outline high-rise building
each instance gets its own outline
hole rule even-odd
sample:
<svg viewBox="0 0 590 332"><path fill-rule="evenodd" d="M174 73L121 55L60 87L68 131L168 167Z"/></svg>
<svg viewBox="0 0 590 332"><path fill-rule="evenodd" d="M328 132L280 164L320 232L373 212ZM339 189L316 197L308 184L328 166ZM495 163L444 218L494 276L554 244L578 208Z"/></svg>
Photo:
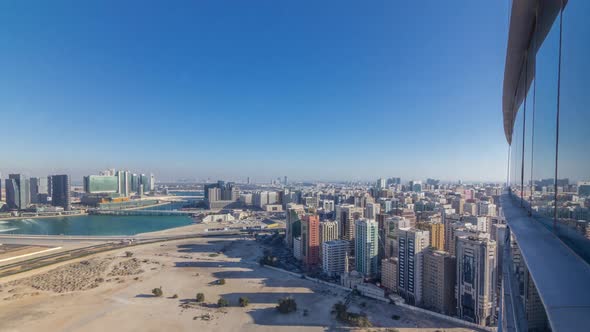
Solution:
<svg viewBox="0 0 590 332"><path fill-rule="evenodd" d="M429 231L430 239L430 246L434 247L437 250L444 250L445 232L444 224L438 222L436 223L425 223L424 228Z"/></svg>
<svg viewBox="0 0 590 332"><path fill-rule="evenodd" d="M288 249L293 249L293 244L294 238L300 237L301 233L301 218L305 213L305 209L303 205L289 203L287 206L286 221L286 234L285 239Z"/></svg>
<svg viewBox="0 0 590 332"><path fill-rule="evenodd" d="M356 270L366 276L372 276L376 274L378 266L378 224L373 220L364 218L355 220L355 237L354 241Z"/></svg>
<svg viewBox="0 0 590 332"><path fill-rule="evenodd" d="M347 204L343 205L337 205L335 210L335 219L338 223L339 227L339 233L341 238L347 240L352 241L355 236L355 226L354 224L355 220L362 218L364 214L363 212L363 208L355 206L351 204Z"/></svg>
<svg viewBox="0 0 590 332"><path fill-rule="evenodd" d="M457 313L460 318L484 326L489 326L495 323L494 292L495 284L494 280L496 264L496 242L485 238L470 236L458 236L456 242L456 252L457 262L456 266L457 286Z"/></svg>
<svg viewBox="0 0 590 332"><path fill-rule="evenodd" d="M324 222L320 222L320 241L321 243L325 242L339 239L338 224L337 222L333 221L322 221Z"/></svg>
<svg viewBox="0 0 590 332"><path fill-rule="evenodd" d="M128 171L118 171L116 172L117 182L117 191L121 196L125 196L126 197L130 195L131 191L131 179L130 172Z"/></svg>
<svg viewBox="0 0 590 332"><path fill-rule="evenodd" d="M118 190L118 178L115 176L91 175L83 177L84 191L89 194L108 193L116 193ZM52 183L48 188L53 188ZM51 196L54 193L50 193Z"/></svg>
<svg viewBox="0 0 590 332"><path fill-rule="evenodd" d="M303 260L305 264L308 268L312 268L318 266L320 263L320 253L319 216L315 215L311 215L307 214L309 215L304 215L301 224L302 255Z"/></svg>
<svg viewBox="0 0 590 332"><path fill-rule="evenodd" d="M39 203L39 196L40 178L35 177L31 177L30 180L30 203L35 204Z"/></svg>
<svg viewBox="0 0 590 332"><path fill-rule="evenodd" d="M328 275L332 277L338 276L345 272L346 268L345 266L346 262L346 258L350 249L350 242L345 240L334 240L325 242L321 243L322 251L322 270Z"/></svg>
<svg viewBox="0 0 590 332"><path fill-rule="evenodd" d="M365 207L365 218L376 220L377 218L377 216L380 212L380 204L371 202L369 203L367 203Z"/></svg>
<svg viewBox="0 0 590 332"><path fill-rule="evenodd" d="M417 230L412 228L400 229L398 233L398 292L410 305L420 305L422 301L422 258L422 251L429 246L429 240L430 236L428 231Z"/></svg>
<svg viewBox="0 0 590 332"><path fill-rule="evenodd" d="M52 175L52 206L58 206L63 207L65 211L71 210L71 199L70 184L70 180L68 175Z"/></svg>
<svg viewBox="0 0 590 332"><path fill-rule="evenodd" d="M398 280L397 282L398 272L398 258L392 257L384 258L381 262L381 282L382 286L389 290L390 292L397 293L397 286Z"/></svg>
<svg viewBox="0 0 590 332"><path fill-rule="evenodd" d="M384 178L379 178L377 181L377 188L386 188L387 184L386 179Z"/></svg>
<svg viewBox="0 0 590 332"><path fill-rule="evenodd" d="M29 179L25 176L21 174L9 174L9 178L5 182L6 198L6 202L9 209L18 209L18 210L27 208L30 204L30 188Z"/></svg>
<svg viewBox="0 0 590 332"><path fill-rule="evenodd" d="M449 253L437 250L431 247L423 250L423 276L422 280L423 292L423 297L422 306L428 309L447 315L452 316L456 310L455 288L456 278L456 261Z"/></svg>

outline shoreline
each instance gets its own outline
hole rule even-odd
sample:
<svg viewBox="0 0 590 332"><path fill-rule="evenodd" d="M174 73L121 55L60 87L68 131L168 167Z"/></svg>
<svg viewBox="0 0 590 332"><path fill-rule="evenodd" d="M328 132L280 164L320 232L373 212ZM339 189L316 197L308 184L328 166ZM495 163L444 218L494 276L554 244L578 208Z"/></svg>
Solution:
<svg viewBox="0 0 590 332"><path fill-rule="evenodd" d="M54 218L73 217L90 215L89 213L85 212L81 213L62 215L52 215L30 216L8 217L0 217L0 221L11 221L15 220L34 219L45 219ZM173 202L169 201L167 202L163 202L139 207L135 207L126 209L120 209L128 211L138 210L160 206L171 204Z"/></svg>

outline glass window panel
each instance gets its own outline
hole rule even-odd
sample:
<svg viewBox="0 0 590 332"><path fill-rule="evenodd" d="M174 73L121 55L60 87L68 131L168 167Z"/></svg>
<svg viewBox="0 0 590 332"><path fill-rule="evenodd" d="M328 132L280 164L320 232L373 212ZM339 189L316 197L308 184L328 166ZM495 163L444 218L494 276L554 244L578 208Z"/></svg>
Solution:
<svg viewBox="0 0 590 332"><path fill-rule="evenodd" d="M531 207L533 214L553 218L554 185L555 171L556 114L557 110L558 67L559 61L559 18L557 18L536 55L535 86L535 106L534 137L532 145L532 165L533 191L531 201ZM548 222L546 226L551 227L552 222Z"/></svg>
<svg viewBox="0 0 590 332"><path fill-rule="evenodd" d="M570 0L563 12L561 76L560 109L558 167L558 177L563 180L559 183L557 209L558 225L566 227L559 227L560 237L566 238L566 243L575 246L579 245L583 246L588 244L590 237L590 215L589 211L590 201L590 154L588 147L590 140L590 10L590 1L582 0ZM587 243L575 241L580 237ZM577 251L583 248L573 248Z"/></svg>

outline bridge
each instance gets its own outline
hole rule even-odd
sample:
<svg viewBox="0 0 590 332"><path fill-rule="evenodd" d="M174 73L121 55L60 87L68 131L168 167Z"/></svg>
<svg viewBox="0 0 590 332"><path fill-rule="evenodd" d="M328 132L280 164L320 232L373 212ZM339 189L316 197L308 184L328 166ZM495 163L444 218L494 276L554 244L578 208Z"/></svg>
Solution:
<svg viewBox="0 0 590 332"><path fill-rule="evenodd" d="M96 209L94 210L88 210L89 214L94 215L101 215L124 216L186 216L193 217L197 215L197 213L189 211L167 210L102 210Z"/></svg>

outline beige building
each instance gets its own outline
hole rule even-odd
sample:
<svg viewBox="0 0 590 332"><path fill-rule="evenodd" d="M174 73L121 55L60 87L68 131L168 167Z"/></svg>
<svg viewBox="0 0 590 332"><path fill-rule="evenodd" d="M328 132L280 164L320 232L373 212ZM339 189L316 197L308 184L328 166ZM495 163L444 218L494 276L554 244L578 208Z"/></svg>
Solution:
<svg viewBox="0 0 590 332"><path fill-rule="evenodd" d="M456 308L455 292L456 274L456 263L455 258L451 256L448 252L436 250L432 247L427 249L423 253L423 301L422 306L430 310L451 316L455 314Z"/></svg>
<svg viewBox="0 0 590 332"><path fill-rule="evenodd" d="M445 248L444 244L445 240L445 229L444 224L440 223L427 223L424 228L429 231L430 235L430 245L438 250L444 250Z"/></svg>
<svg viewBox="0 0 590 332"><path fill-rule="evenodd" d="M381 280L382 286L389 290L390 292L397 293L397 289L398 259L396 258L386 258L381 261L382 270L381 275Z"/></svg>
<svg viewBox="0 0 590 332"><path fill-rule="evenodd" d="M324 222L320 222L320 243L323 243L328 241L337 240L339 239L339 234L338 223L334 221L322 221Z"/></svg>

